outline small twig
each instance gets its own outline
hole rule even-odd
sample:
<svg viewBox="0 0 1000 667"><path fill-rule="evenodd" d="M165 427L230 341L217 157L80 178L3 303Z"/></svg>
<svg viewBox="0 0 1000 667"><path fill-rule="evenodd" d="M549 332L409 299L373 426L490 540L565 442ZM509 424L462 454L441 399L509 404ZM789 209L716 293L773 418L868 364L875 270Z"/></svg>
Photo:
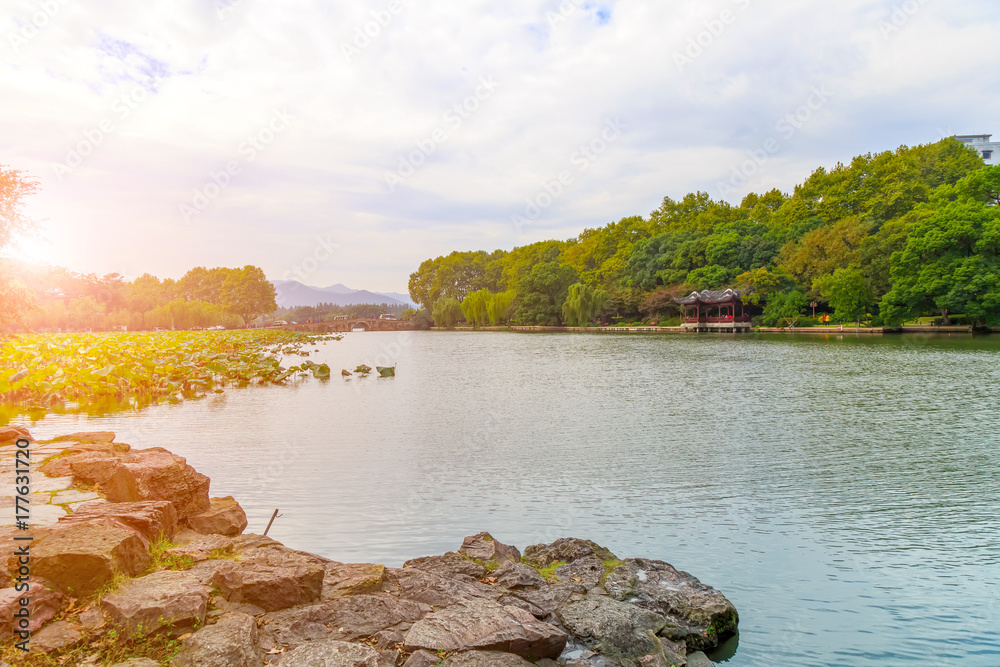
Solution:
<svg viewBox="0 0 1000 667"><path fill-rule="evenodd" d="M263 534L265 536L266 536L274 520L281 515L278 514L279 510L275 509L267 526Z"/></svg>

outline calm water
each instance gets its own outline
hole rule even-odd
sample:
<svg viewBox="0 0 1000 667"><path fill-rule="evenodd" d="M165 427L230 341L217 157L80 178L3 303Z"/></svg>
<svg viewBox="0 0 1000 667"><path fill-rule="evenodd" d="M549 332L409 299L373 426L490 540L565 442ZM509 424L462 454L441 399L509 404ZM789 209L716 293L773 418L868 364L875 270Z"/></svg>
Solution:
<svg viewBox="0 0 1000 667"><path fill-rule="evenodd" d="M343 561L374 561L397 565L407 558L456 549L464 536L484 529L520 547L569 535L591 538L623 556L643 556L664 559L724 591L741 613L741 638L729 665L1000 665L1000 338L834 338L541 335L412 332L351 334L342 341L326 343L311 358L339 368L398 362L396 379L309 380L295 387L248 388L197 401L100 418L54 416L29 425L38 438L84 429L109 429L136 447L165 445L212 478L213 495L235 495L249 513L251 530L261 533L274 507L282 511L270 534L290 545Z"/></svg>

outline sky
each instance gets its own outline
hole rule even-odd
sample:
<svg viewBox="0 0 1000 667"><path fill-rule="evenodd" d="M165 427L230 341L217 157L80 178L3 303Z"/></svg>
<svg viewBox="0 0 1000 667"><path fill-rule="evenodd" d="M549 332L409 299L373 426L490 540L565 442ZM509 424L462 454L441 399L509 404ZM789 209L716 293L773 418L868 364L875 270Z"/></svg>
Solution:
<svg viewBox="0 0 1000 667"><path fill-rule="evenodd" d="M755 0L642 1L510 0L502 2L203 0L4 0L0 17L0 164L37 178L41 190L26 203L27 213L42 222L40 236L22 241L21 257L78 271L178 278L191 267L259 265L270 278L402 293L421 261L456 250L507 249L545 239L565 239L628 216L649 214L668 196L677 200L695 190L737 204L748 191L790 190L813 171L862 154L936 141L951 134L1000 133L1000 13L994 0L842 0L832 3Z"/></svg>

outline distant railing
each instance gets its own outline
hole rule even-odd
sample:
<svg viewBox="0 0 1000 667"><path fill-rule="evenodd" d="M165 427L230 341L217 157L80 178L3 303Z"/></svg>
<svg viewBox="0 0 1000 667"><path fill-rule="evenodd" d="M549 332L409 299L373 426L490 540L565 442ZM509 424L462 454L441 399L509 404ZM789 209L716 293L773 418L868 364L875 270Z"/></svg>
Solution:
<svg viewBox="0 0 1000 667"><path fill-rule="evenodd" d="M686 317L684 321L687 323L741 323L747 323L751 321L751 317L748 315L739 315L735 317L730 316L720 317Z"/></svg>

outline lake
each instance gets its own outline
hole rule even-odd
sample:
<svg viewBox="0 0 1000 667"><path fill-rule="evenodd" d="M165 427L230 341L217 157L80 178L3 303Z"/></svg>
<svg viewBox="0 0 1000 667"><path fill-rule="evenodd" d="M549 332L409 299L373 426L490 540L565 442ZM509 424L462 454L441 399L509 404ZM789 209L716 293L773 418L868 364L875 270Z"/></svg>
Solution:
<svg viewBox="0 0 1000 667"><path fill-rule="evenodd" d="M826 337L402 332L348 334L344 340L321 343L311 359L331 364L335 378L292 385L234 389L203 399L101 417L50 416L36 422L20 419L39 439L80 430L112 430L135 447L164 446L212 478L212 495L234 495L248 512L251 532L262 532L274 508L282 510L269 534L290 546L341 560L400 564L408 558L457 549L463 537L484 530L519 548L569 535L593 539L623 557L641 556L665 560L721 590L741 612L739 648L726 665L866 666L955 664L996 667L1000 660L1000 337ZM397 363L396 378L340 378L338 370Z"/></svg>

